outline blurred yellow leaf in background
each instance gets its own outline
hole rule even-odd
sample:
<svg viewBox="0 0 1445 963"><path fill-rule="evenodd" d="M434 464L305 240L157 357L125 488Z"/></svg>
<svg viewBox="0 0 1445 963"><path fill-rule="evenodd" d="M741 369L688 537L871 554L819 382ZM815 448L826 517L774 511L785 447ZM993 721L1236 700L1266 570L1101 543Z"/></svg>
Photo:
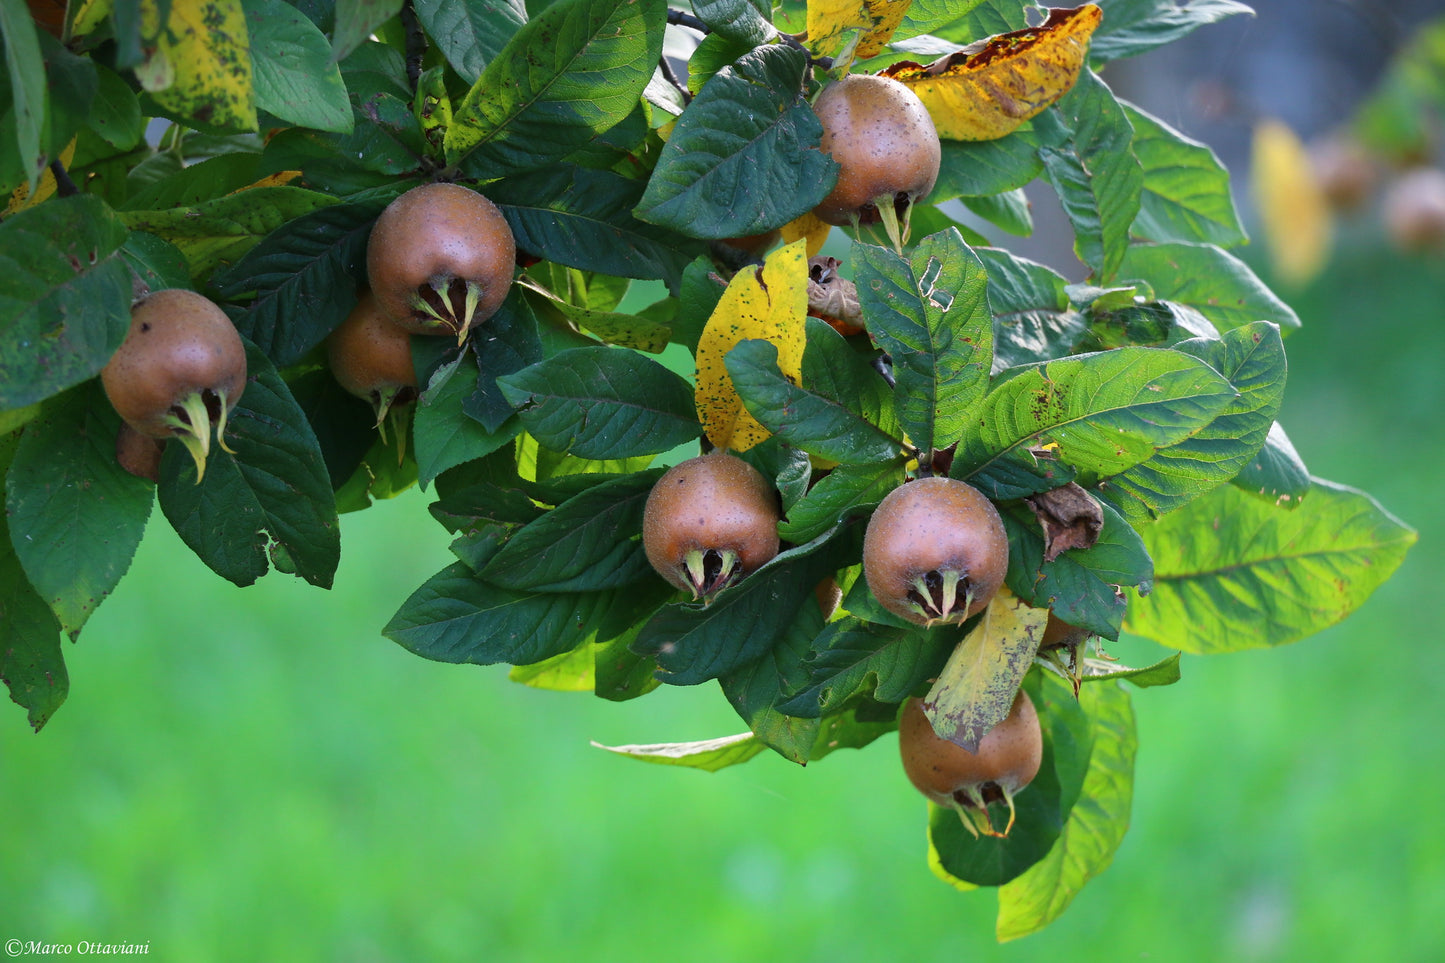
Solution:
<svg viewBox="0 0 1445 963"><path fill-rule="evenodd" d="M779 370L796 383L800 380L807 306L808 267L804 242L800 240L783 246L768 256L761 268L745 268L734 276L705 326L696 351L695 403L708 439L718 448L746 451L771 435L745 410L724 365L725 356L741 340L764 339L777 346Z"/></svg>
<svg viewBox="0 0 1445 963"><path fill-rule="evenodd" d="M1053 104L1072 88L1085 62L1090 39L1103 18L1099 7L1089 4L1073 9L1053 9L1045 22L1038 27L1002 34L947 56L927 66L902 61L882 73L908 85L929 110L941 139L981 141L1000 139Z"/></svg>
<svg viewBox="0 0 1445 963"><path fill-rule="evenodd" d="M846 61L871 58L881 53L911 6L912 0L810 0L807 7L807 32L809 48L818 56L835 56L843 49L845 34L851 30L863 30L856 47Z"/></svg>
<svg viewBox="0 0 1445 963"><path fill-rule="evenodd" d="M1332 237L1332 218L1324 192L1319 183L1306 148L1292 129L1279 120L1265 119L1256 125L1253 138L1251 185L1272 265L1282 280L1292 284L1303 284L1315 277L1323 268L1328 258Z"/></svg>

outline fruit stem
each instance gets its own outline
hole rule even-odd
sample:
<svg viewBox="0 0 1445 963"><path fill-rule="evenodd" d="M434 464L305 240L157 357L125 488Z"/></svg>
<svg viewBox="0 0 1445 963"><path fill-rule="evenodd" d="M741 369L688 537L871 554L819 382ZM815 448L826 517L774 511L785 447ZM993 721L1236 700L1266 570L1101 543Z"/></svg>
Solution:
<svg viewBox="0 0 1445 963"><path fill-rule="evenodd" d="M215 392L220 402L219 414L215 426L216 439L221 448L228 453L233 455L237 453L227 445L224 436L228 420L229 410L227 395L224 389Z"/></svg>

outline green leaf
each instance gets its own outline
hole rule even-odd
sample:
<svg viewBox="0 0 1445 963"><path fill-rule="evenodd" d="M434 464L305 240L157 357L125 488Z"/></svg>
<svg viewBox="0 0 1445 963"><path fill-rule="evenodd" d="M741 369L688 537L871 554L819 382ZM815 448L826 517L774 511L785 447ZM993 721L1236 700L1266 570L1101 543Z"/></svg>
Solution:
<svg viewBox="0 0 1445 963"><path fill-rule="evenodd" d="M545 299L545 304L563 316L584 332L589 333L608 343L656 354L665 350L670 340L671 331L667 324L641 315L592 310L572 304L539 287L528 287L533 295Z"/></svg>
<svg viewBox="0 0 1445 963"><path fill-rule="evenodd" d="M771 22L771 4L760 0L693 0L692 7L698 18L708 25L713 33L749 47L755 47L767 41L777 33Z"/></svg>
<svg viewBox="0 0 1445 963"><path fill-rule="evenodd" d="M332 32L332 60L341 61L368 41L375 31L398 13L404 0L335 0L335 22Z"/></svg>
<svg viewBox="0 0 1445 963"><path fill-rule="evenodd" d="M692 388L683 378L656 362L626 348L588 347L567 350L497 381L508 402L513 405L527 431L547 447L587 458L608 459L661 453L695 438L702 432L695 413Z"/></svg>
<svg viewBox="0 0 1445 963"><path fill-rule="evenodd" d="M255 343L276 365L294 365L344 320L356 303L357 279L365 276L365 252L372 224L388 201L385 197L325 208L305 214L279 227L230 267L213 278L220 299L233 302L253 297L245 312L234 319L239 331Z"/></svg>
<svg viewBox="0 0 1445 963"><path fill-rule="evenodd" d="M724 695L762 743L792 762L804 765L810 760L819 731L819 720L789 716L778 709L778 704L791 689L807 679L801 664L813 640L823 627L823 616L818 604L804 600L782 632L776 645L755 661L721 677L720 684Z"/></svg>
<svg viewBox="0 0 1445 963"><path fill-rule="evenodd" d="M987 297L987 275L981 262L955 229L925 237L912 251L907 261L883 247L856 243L853 248L857 288L865 322L872 337L892 357L898 418L915 446L923 452L950 447L962 435L969 412L987 392L993 345L993 324Z"/></svg>
<svg viewBox="0 0 1445 963"><path fill-rule="evenodd" d="M975 412L975 427L964 435L951 470L952 476L970 482L997 501L1043 492L1068 481L1071 470L1106 479L1128 469L1199 430L1233 402L1236 392L1225 378L1197 358L1171 349L1127 347L1109 351L1071 357L1024 369L995 388Z"/></svg>
<svg viewBox="0 0 1445 963"><path fill-rule="evenodd" d="M543 359L544 351L540 338L538 320L518 287L513 287L499 309L469 342L477 360L479 373L476 391L463 402L463 410L490 432L498 432L515 415L497 380L515 373Z"/></svg>
<svg viewBox="0 0 1445 963"><path fill-rule="evenodd" d="M711 78L684 113L661 153L636 213L639 218L697 238L724 239L751 235L777 228L811 210L834 188L838 165L820 149L823 126L802 96L807 57L801 50L782 44L755 48Z"/></svg>
<svg viewBox="0 0 1445 963"><path fill-rule="evenodd" d="M1263 447L1285 394L1286 356L1278 326L1264 320L1227 332L1221 340L1198 339L1179 343L1174 349L1199 357L1230 381L1239 395L1207 425L1173 446L1158 451L1154 456L1107 481L1103 495L1132 523L1146 522L1175 509L1239 474Z"/></svg>
<svg viewBox="0 0 1445 963"><path fill-rule="evenodd" d="M999 889L998 940L1005 941L1035 933L1062 914L1085 884L1108 867L1128 828L1133 792L1133 777L1137 743L1135 719L1129 694L1118 685L1089 686L1079 693L1080 704L1093 728L1092 748L1078 801L1073 805L1059 839L1043 859Z"/></svg>
<svg viewBox="0 0 1445 963"><path fill-rule="evenodd" d="M51 608L62 629L74 640L91 614L111 592L127 570L143 534L154 501L152 485L122 469L116 459L116 437L122 423L95 382L48 401L40 416L26 425L5 482L7 515L16 554L35 590Z"/></svg>
<svg viewBox="0 0 1445 963"><path fill-rule="evenodd" d="M850 396L827 395L794 385L777 366L777 346L765 340L748 340L739 343L726 356L725 363L733 384L748 411L764 426L786 443L814 455L846 465L864 465L897 457L904 443L866 421L849 407ZM851 349L844 343L841 350L851 355Z"/></svg>
<svg viewBox="0 0 1445 963"><path fill-rule="evenodd" d="M130 211L160 210L175 207L192 206L243 189L261 178L261 155L250 152L234 152L204 159L188 165L171 174L132 191L119 209Z"/></svg>
<svg viewBox="0 0 1445 963"><path fill-rule="evenodd" d="M594 685L593 643L585 643L577 648L534 664L514 667L508 674L509 681L544 690L567 692L592 692Z"/></svg>
<svg viewBox="0 0 1445 963"><path fill-rule="evenodd" d="M1285 644L1337 623L1362 604L1397 568L1418 534L1388 513L1365 493L1316 479L1308 495L1294 510L1283 509L1233 486L1222 486L1141 531L1156 566L1153 592L1131 601L1125 628L1186 652L1214 653Z"/></svg>
<svg viewBox="0 0 1445 963"><path fill-rule="evenodd" d="M1116 277L1129 242L1129 230L1139 211L1144 180L1143 170L1131 147L1134 133L1126 114L1105 83L1090 71L1083 71L1071 91L1052 108L1070 131L1069 142L1057 147L1042 147L1039 152L1050 180L1075 231L1075 254L1092 269L1096 282L1107 283Z"/></svg>
<svg viewBox="0 0 1445 963"><path fill-rule="evenodd" d="M484 3L471 3L464 0L417 0L415 6L417 18L459 76L468 84L474 84L483 72L484 68L504 50L506 44L527 20L526 5L520 0L494 0Z"/></svg>
<svg viewBox="0 0 1445 963"><path fill-rule="evenodd" d="M35 187L44 166L40 141L46 113L47 80L36 29L27 6L22 0L0 0L0 37L2 37L12 103L18 160L31 188Z"/></svg>
<svg viewBox="0 0 1445 963"><path fill-rule="evenodd" d="M1171 685L1181 680L1180 664L1182 653L1177 652L1149 666L1133 668L1103 659L1084 658L1079 679L1083 683L1115 681L1127 681L1139 688L1147 688Z"/></svg>
<svg viewBox="0 0 1445 963"><path fill-rule="evenodd" d="M645 625L633 647L638 653L656 656L662 681L675 685L694 685L724 676L756 660L774 647L799 610L810 599L818 582L837 568L839 548L832 535L782 553L739 582L720 593L709 604L679 603L666 606ZM847 532L845 538L862 533Z"/></svg>
<svg viewBox="0 0 1445 963"><path fill-rule="evenodd" d="M626 118L638 104L660 58L666 13L665 0L559 0L523 26L488 66L455 111L445 142L446 158L469 176L488 179L540 168L561 159Z"/></svg>
<svg viewBox="0 0 1445 963"><path fill-rule="evenodd" d="M119 212L118 216L126 227L155 234L171 242L185 255L192 274L201 277L209 275L216 268L238 259L265 237L293 219L337 203L337 197L291 186L262 186L192 205L159 210Z"/></svg>
<svg viewBox="0 0 1445 963"><path fill-rule="evenodd" d="M653 577L654 573L641 544L643 509L647 498L664 469L652 469L599 484L575 496L518 530L477 574L486 581L503 588L549 592L596 591L619 587Z"/></svg>
<svg viewBox="0 0 1445 963"><path fill-rule="evenodd" d="M1151 245L1135 245L1128 250L1120 269L1121 276L1145 280L1152 286L1158 300L1179 303L1196 309L1223 331L1262 320L1272 321L1282 328L1299 328L1300 322L1294 311L1268 288L1243 261L1213 245L1167 243Z"/></svg>
<svg viewBox="0 0 1445 963"><path fill-rule="evenodd" d="M559 165L548 169L506 179L488 186L487 195L496 202L511 226L518 249L560 265L621 277L672 281L681 275L692 257L702 250L688 250L674 234L638 220L631 213L642 195L643 184L610 172Z"/></svg>
<svg viewBox="0 0 1445 963"><path fill-rule="evenodd" d="M1104 520L1097 542L1088 549L1068 549L1052 561L1045 561L1043 537L1026 506L1011 506L1000 512L1009 535L1010 549L1007 583L1014 592L1037 608L1049 608L1063 621L1109 639L1117 639L1127 607L1116 587L1148 585L1153 575L1153 563L1139 534L1107 503L1101 503Z"/></svg>
<svg viewBox="0 0 1445 963"><path fill-rule="evenodd" d="M126 239L125 228L99 199L83 195L53 200L12 215L0 224L0 410L22 407L46 398L97 374L122 342L128 329L132 288L130 274L118 251Z"/></svg>
<svg viewBox="0 0 1445 963"><path fill-rule="evenodd" d="M447 469L486 455L510 443L516 436L521 426L517 421L505 421L492 430L467 412L467 402L478 389L479 369L474 353L466 352L443 371L434 376L428 388L421 394L415 410L413 426L413 448L417 463L420 483L425 486Z"/></svg>
<svg viewBox="0 0 1445 963"><path fill-rule="evenodd" d="M1089 51L1092 62L1104 62L1140 54L1183 38L1199 27L1241 14L1253 15L1253 9L1236 0L1104 0L1099 4L1105 9L1105 16L1100 28L1092 37Z"/></svg>
<svg viewBox="0 0 1445 963"><path fill-rule="evenodd" d="M1087 331L1084 315L1072 308L1068 297L1066 279L1046 266L996 248L976 248L975 253L982 262L988 275L988 301L994 321L994 369L1000 369L1047 361L1070 353Z"/></svg>
<svg viewBox="0 0 1445 963"><path fill-rule="evenodd" d="M1131 229L1134 234L1152 241L1206 242L1228 247L1248 241L1231 198L1229 174L1211 148L1187 137L1134 105L1120 102L1134 133L1133 148L1145 175L1139 213Z"/></svg>
<svg viewBox="0 0 1445 963"><path fill-rule="evenodd" d="M1293 507L1309 492L1311 475L1281 426L1276 423L1270 427L1265 444L1256 455L1231 481L1236 486L1285 507Z"/></svg>
<svg viewBox="0 0 1445 963"><path fill-rule="evenodd" d="M916 626L898 627L865 621L849 615L829 623L814 641L806 666L809 675L806 684L778 707L781 712L810 719L835 713L851 701L864 696L885 703L899 703L942 670L960 637L956 627L925 629Z"/></svg>
<svg viewBox="0 0 1445 963"><path fill-rule="evenodd" d="M750 731L738 735L694 742L607 746L593 741L592 746L644 762L693 768L712 772L748 761L766 750L767 746Z"/></svg>
<svg viewBox="0 0 1445 963"><path fill-rule="evenodd" d="M1059 838L1086 776L1093 734L1089 720L1075 700L1071 689L1052 681L1031 676L1026 686L1038 712L1044 739L1042 766L1033 781L1015 796L1016 822L1008 837L971 836L963 826L959 812L929 803L929 839L933 863L947 876L977 885L1000 886L1018 877L1046 856ZM996 803L993 819L1007 821L1007 810Z"/></svg>
<svg viewBox="0 0 1445 963"><path fill-rule="evenodd" d="M868 511L905 480L902 458L896 457L892 460L858 465L841 465L811 485L804 497L786 508L786 518L779 526L779 535L783 539L800 544L822 535L843 521Z"/></svg>
<svg viewBox="0 0 1445 963"><path fill-rule="evenodd" d="M353 129L352 113L346 86L333 56L332 44L302 12L283 0L245 0L246 23L249 36L256 107L294 125L344 133Z"/></svg>
<svg viewBox="0 0 1445 963"><path fill-rule="evenodd" d="M1031 236L1034 228L1030 202L1021 188L994 195L980 196L964 196L959 199L964 206L974 214L1011 234L1022 237Z"/></svg>
<svg viewBox="0 0 1445 963"><path fill-rule="evenodd" d="M97 78L96 98L89 113L89 129L119 151L130 151L142 142L145 124L136 94L120 75L100 64L93 63Z"/></svg>
<svg viewBox="0 0 1445 963"><path fill-rule="evenodd" d="M942 141L940 172L928 200L936 202L959 196L979 197L999 194L1021 188L1033 181L1043 170L1043 163L1039 156L1040 147L1061 145L1070 133L1049 113L1029 121L1005 137L987 141Z"/></svg>
<svg viewBox="0 0 1445 963"><path fill-rule="evenodd" d="M196 484L194 463L182 445L169 444L163 457L159 492L161 509L182 539L214 572L243 587L266 573L268 545L287 555L294 572L312 584L329 589L340 555L340 535L334 497L316 436L284 381L257 347L247 344L247 386L227 421L225 440L235 451L234 456L213 443L202 483Z"/></svg>
<svg viewBox="0 0 1445 963"><path fill-rule="evenodd" d="M580 642L578 626L592 626L609 605L611 593L543 593L508 590L481 581L463 562L456 562L436 574L411 595L383 630L383 634L415 654L435 661L453 663L526 665L539 662L574 648Z"/></svg>

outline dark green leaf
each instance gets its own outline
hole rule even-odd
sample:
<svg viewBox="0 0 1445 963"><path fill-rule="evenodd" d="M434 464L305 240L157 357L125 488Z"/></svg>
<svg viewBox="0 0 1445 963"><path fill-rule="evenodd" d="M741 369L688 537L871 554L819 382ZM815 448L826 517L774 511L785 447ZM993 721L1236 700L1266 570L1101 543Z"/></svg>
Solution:
<svg viewBox="0 0 1445 963"><path fill-rule="evenodd" d="M527 20L526 5L520 0L489 0L483 4L461 0L417 0L415 7L418 19L456 72L468 84L475 83L489 62L500 54L509 40Z"/></svg>
<svg viewBox="0 0 1445 963"><path fill-rule="evenodd" d="M1230 191L1229 175L1211 148L1190 139L1132 104L1121 104L1135 133L1133 147L1145 175L1139 213L1131 229L1135 235L1154 241L1207 242L1227 247L1246 242L1247 236L1239 220Z"/></svg>
<svg viewBox="0 0 1445 963"><path fill-rule="evenodd" d="M256 182L261 176L261 155L249 152L234 152L200 160L129 194L121 210L158 210L175 207L191 206L241 189Z"/></svg>
<svg viewBox="0 0 1445 963"><path fill-rule="evenodd" d="M834 469L815 483L801 500L785 507L786 518L779 526L780 537L795 543L803 543L821 535L843 521L867 511L877 504L892 490L903 483L905 477L901 457L892 460L860 465L844 465Z"/></svg>
<svg viewBox="0 0 1445 963"><path fill-rule="evenodd" d="M817 735L809 761L818 761L838 749L863 748L879 738L897 730L897 705L877 703L867 699L860 699L843 711L822 717L819 721Z"/></svg>
<svg viewBox="0 0 1445 963"><path fill-rule="evenodd" d="M305 15L284 0L248 0L244 5L249 42L256 107L294 125L329 131L346 132L353 128L352 113L346 86L334 60L331 43Z"/></svg>
<svg viewBox="0 0 1445 963"><path fill-rule="evenodd" d="M1039 155L1075 232L1075 254L1092 269L1097 280L1105 284L1116 277L1129 242L1129 230L1138 213L1144 178L1142 169L1132 150L1133 130L1123 110L1106 84L1090 71L1083 71L1071 91L1052 108L1070 131L1069 142L1057 147L1042 147Z"/></svg>
<svg viewBox="0 0 1445 963"><path fill-rule="evenodd" d="M51 201L14 214L0 224L0 410L24 407L96 375L123 341L128 328L133 285L124 260L117 252L126 239L125 228L100 200L83 194Z"/></svg>
<svg viewBox="0 0 1445 963"><path fill-rule="evenodd" d="M517 421L504 422L493 431L466 412L466 402L478 389L479 370L475 355L469 351L434 377L417 402L413 425L413 445L421 484L425 485L449 468L486 455L511 442L521 428Z"/></svg>
<svg viewBox="0 0 1445 963"><path fill-rule="evenodd" d="M1089 52L1092 60L1101 62L1137 55L1183 38L1198 27L1240 14L1254 14L1250 7L1234 0L1101 0L1100 5L1105 11L1103 23L1092 39Z"/></svg>
<svg viewBox="0 0 1445 963"><path fill-rule="evenodd" d="M950 447L961 437L968 415L986 393L993 349L993 324L987 297L987 275L981 262L957 232L950 230L922 239L905 260L885 248L858 243L853 246L856 281L864 318L870 335L892 357L898 418L914 445L922 452Z"/></svg>
<svg viewBox="0 0 1445 963"><path fill-rule="evenodd" d="M892 459L899 454L904 443L866 421L848 406L854 395L832 396L795 385L777 368L777 346L764 340L748 340L740 343L728 353L725 363L733 384L748 411L765 427L786 443L814 455L846 465L863 465ZM841 349L851 355L851 350L845 343Z"/></svg>
<svg viewBox="0 0 1445 963"><path fill-rule="evenodd" d="M660 453L697 437L702 432L695 413L692 388L684 379L658 363L626 348L597 347L570 349L497 381L506 397L516 409L528 432L549 448L587 458L609 459Z"/></svg>
<svg viewBox="0 0 1445 963"><path fill-rule="evenodd" d="M559 160L627 117L635 109L660 57L666 13L665 0L559 0L521 28L485 70L457 108L446 136L446 156L468 175L486 179L537 169Z"/></svg>
<svg viewBox="0 0 1445 963"><path fill-rule="evenodd" d="M1285 507L1293 507L1310 489L1310 479L1308 470L1281 426L1277 423L1271 426L1264 446L1231 482L1237 486Z"/></svg>
<svg viewBox="0 0 1445 963"><path fill-rule="evenodd" d="M47 402L41 415L26 426L5 482L7 515L16 553L32 586L52 609L62 629L74 640L96 607L109 595L126 571L143 534L154 501L152 485L122 469L116 459L116 438L122 422L94 381Z"/></svg>
<svg viewBox="0 0 1445 963"><path fill-rule="evenodd" d="M366 402L346 392L326 369L316 369L293 379L288 385L317 438L333 489L340 489L356 471L377 439L376 418L371 406Z"/></svg>
<svg viewBox="0 0 1445 963"><path fill-rule="evenodd" d="M1061 145L1070 133L1049 113L1033 119L1005 137L987 141L942 141L942 157L939 175L928 200L936 202L959 196L988 196L1021 188L1035 179L1043 170L1043 163L1038 154L1041 147Z"/></svg>
<svg viewBox="0 0 1445 963"><path fill-rule="evenodd" d="M964 196L958 199L971 212L1007 232L1022 237L1031 236L1034 227L1030 203L1021 188L998 194L982 196Z"/></svg>
<svg viewBox="0 0 1445 963"><path fill-rule="evenodd" d="M761 0L693 0L692 6L695 13L714 33L749 47L757 46L777 33L771 22L771 4Z"/></svg>
<svg viewBox="0 0 1445 963"><path fill-rule="evenodd" d="M789 691L806 682L807 675L801 664L812 642L823 627L823 615L818 605L805 600L795 611L793 619L783 629L775 646L755 661L723 676L720 683L724 695L762 743L787 759L803 766L809 761L818 735L819 721L815 718L807 719L787 715L778 709L778 705Z"/></svg>
<svg viewBox="0 0 1445 963"><path fill-rule="evenodd" d="M465 412L491 432L498 432L514 413L497 382L499 378L516 373L526 367L542 360L544 353L538 330L538 320L518 288L513 288L498 311L473 333L470 343L478 364L479 376L475 392L462 404Z"/></svg>
<svg viewBox="0 0 1445 963"><path fill-rule="evenodd" d="M239 301L254 293L254 299L236 321L238 331L257 344L276 365L293 365L340 324L355 305L358 280L365 275L365 252L372 224L388 201L384 198L322 209L295 219L271 234L231 268L217 275L215 282L221 300Z"/></svg>
<svg viewBox="0 0 1445 963"><path fill-rule="evenodd" d="M1079 798L1070 811L1059 840L1042 860L1000 888L997 936L1000 941L1015 939L1037 931L1062 914L1085 884L1108 867L1128 828L1132 800L1134 767L1137 744L1135 718L1129 693L1117 685L1089 686L1079 694L1080 705L1093 727L1092 746Z"/></svg>
<svg viewBox="0 0 1445 963"><path fill-rule="evenodd" d="M47 82L36 28L26 5L19 0L0 0L0 36L3 40L13 111L17 153L21 168L33 189L42 168L41 134L45 119Z"/></svg>
<svg viewBox="0 0 1445 963"><path fill-rule="evenodd" d="M1358 607L1396 570L1418 535L1364 493L1316 479L1308 495L1295 509L1285 509L1226 484L1141 531L1156 566L1153 592L1131 601L1125 628L1185 652L1214 653L1285 644L1337 623Z"/></svg>
<svg viewBox="0 0 1445 963"><path fill-rule="evenodd" d="M1299 328L1300 322L1294 311L1265 285L1244 262L1213 245L1168 243L1151 245L1135 245L1128 250L1120 269L1121 276L1145 280L1152 286L1157 299L1192 306L1224 331L1260 320L1272 321L1282 328Z"/></svg>
<svg viewBox="0 0 1445 963"><path fill-rule="evenodd" d="M655 575L640 543L644 505L653 485L664 469L653 469L599 484L571 498L519 530L478 573L485 581L509 589L554 592L597 591L627 585Z"/></svg>
<svg viewBox="0 0 1445 963"><path fill-rule="evenodd" d="M413 593L383 630L384 635L416 654L438 662L485 664L506 663L522 665L538 662L574 648L581 640L578 626L592 626L609 603L609 593L562 594L510 591L480 581L464 563L456 562L436 574Z"/></svg>
<svg viewBox="0 0 1445 963"><path fill-rule="evenodd" d="M376 30L399 12L403 0L335 0L335 21L332 33L332 60L341 61L368 41Z"/></svg>
<svg viewBox="0 0 1445 963"><path fill-rule="evenodd" d="M1130 522L1142 523L1176 508L1235 477L1262 449L1284 396L1286 360L1278 326L1262 321L1227 332L1221 340L1198 339L1179 343L1176 349L1200 358L1229 380L1239 395L1207 425L1173 446L1161 450L1150 458L1108 481L1103 489L1104 495Z"/></svg>
<svg viewBox="0 0 1445 963"><path fill-rule="evenodd" d="M623 277L666 280L673 283L697 252L680 245L677 236L635 219L631 212L642 195L643 185L613 173L563 165L497 182L487 187L487 195L497 202L512 229L518 249L561 265Z"/></svg>
<svg viewBox="0 0 1445 963"><path fill-rule="evenodd" d="M340 554L340 533L333 493L318 442L289 388L255 345L247 345L247 387L227 421L225 440L235 451L234 456L213 443L203 481L197 485L193 460L182 445L169 444L163 458L159 492L162 511L184 541L216 574L245 587L267 572L267 546L273 543L288 555L297 574L314 585L330 587Z"/></svg>
<svg viewBox="0 0 1445 963"><path fill-rule="evenodd" d="M145 124L136 95L127 83L115 72L99 64L95 64L97 79L96 99L90 112L88 127L118 151L129 151L141 143L144 134Z"/></svg>
<svg viewBox="0 0 1445 963"><path fill-rule="evenodd" d="M975 252L988 273L988 301L994 320L994 370L1041 362L1066 355L1078 344L1086 329L1084 316L1072 308L1066 290L1067 280L1048 267L997 248L976 248Z"/></svg>
<svg viewBox="0 0 1445 963"><path fill-rule="evenodd" d="M975 412L976 422L960 445L950 474L974 484L996 501L1016 498L1058 487L1075 471L1102 478L1117 475L1199 430L1232 403L1237 393L1225 378L1194 356L1167 349L1128 347L1110 351L1071 357L1028 368L997 386Z"/></svg>
<svg viewBox="0 0 1445 963"><path fill-rule="evenodd" d="M721 239L751 235L774 229L813 209L833 188L838 165L820 149L822 125L802 96L807 57L801 50L785 45L768 45L754 50L715 74L682 116L662 152L637 210L637 217L693 237Z"/></svg>
<svg viewBox="0 0 1445 963"><path fill-rule="evenodd" d="M829 623L817 637L806 666L809 672L807 683L777 708L798 717L813 718L834 714L855 698L866 697L887 703L899 703L941 671L960 636L956 627L924 629L917 626L897 627L863 621L850 615Z"/></svg>
<svg viewBox="0 0 1445 963"><path fill-rule="evenodd" d="M167 288L188 287L190 283L188 267L183 256L175 247L157 236L142 232L131 232L120 251L133 275L149 290L153 291Z"/></svg>

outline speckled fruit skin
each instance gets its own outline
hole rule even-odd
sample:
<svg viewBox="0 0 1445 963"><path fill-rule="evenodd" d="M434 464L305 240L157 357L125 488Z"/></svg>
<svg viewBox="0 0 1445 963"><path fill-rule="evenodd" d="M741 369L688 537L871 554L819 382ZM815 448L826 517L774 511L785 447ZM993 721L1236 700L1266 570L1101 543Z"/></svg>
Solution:
<svg viewBox="0 0 1445 963"><path fill-rule="evenodd" d="M345 390L360 398L373 401L383 391L416 386L409 334L394 324L380 308L371 292L365 292L344 321L326 338L328 363L334 377Z"/></svg>
<svg viewBox="0 0 1445 963"><path fill-rule="evenodd" d="M246 380L245 348L232 322L218 306L200 294L184 289L165 289L154 292L133 307L130 329L123 343L101 372L102 386L115 409L134 430L153 438L168 438L177 432L164 421L166 415L189 395L209 391L225 395L228 411L242 395Z"/></svg>
<svg viewBox="0 0 1445 963"><path fill-rule="evenodd" d="M822 220L832 225L847 226L855 214L861 224L877 223L880 218L873 199L883 195L904 196L910 205L930 193L937 178L941 161L941 147L936 128L925 106L907 86L890 78L854 73L824 88L813 107L823 126L821 149L841 165L835 188L812 212Z"/></svg>
<svg viewBox="0 0 1445 963"><path fill-rule="evenodd" d="M649 562L665 579L678 588L693 591L682 562L690 551L736 551L743 576L755 570L778 554L779 542L777 527L779 516L775 491L761 474L744 460L720 450L684 461L668 470L655 484L644 506L643 541Z"/></svg>
<svg viewBox="0 0 1445 963"><path fill-rule="evenodd" d="M971 753L956 744L937 735L923 709L922 700L913 697L905 705L899 722L899 746L904 770L911 783L922 793L937 804L968 803L968 795L959 791L971 786L987 801L1015 794L1031 782L1040 768L1042 757L1042 734L1036 710L1028 696L1021 689L1016 696L1008 716L981 738L977 753Z"/></svg>
<svg viewBox="0 0 1445 963"><path fill-rule="evenodd" d="M913 480L891 491L877 507L866 528L863 551L863 571L870 591L890 612L917 624L928 624L928 619L906 603L915 580L931 571L960 571L974 595L968 610L952 613L947 621L958 623L984 609L1003 583L1008 563L1007 533L996 509L980 491L961 481L938 476Z"/></svg>
<svg viewBox="0 0 1445 963"><path fill-rule="evenodd" d="M367 262L369 283L382 310L410 333L457 335L412 306L413 295L436 279L454 278L477 282L483 288L471 322L472 328L497 312L511 286L516 260L515 241L509 226L497 206L477 192L456 184L434 183L412 188L392 202L375 221L368 243Z"/></svg>

